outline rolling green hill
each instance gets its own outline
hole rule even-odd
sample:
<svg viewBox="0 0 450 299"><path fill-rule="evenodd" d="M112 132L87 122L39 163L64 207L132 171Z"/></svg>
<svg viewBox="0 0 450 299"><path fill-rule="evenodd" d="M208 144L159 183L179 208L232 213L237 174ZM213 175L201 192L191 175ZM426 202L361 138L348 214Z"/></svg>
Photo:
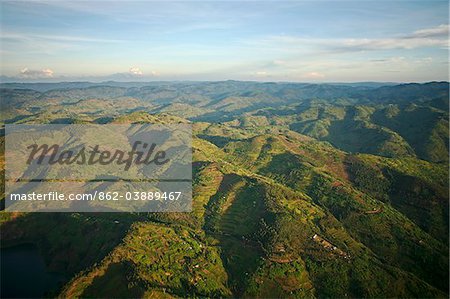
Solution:
<svg viewBox="0 0 450 299"><path fill-rule="evenodd" d="M433 298L448 297L449 262L448 113L448 82L438 82L384 86L237 82L221 82L129 83L106 83L84 86L2 84L1 95L7 109L2 112L3 123L173 123L188 122L193 124L193 211L189 213L1 213L1 243L3 247L26 243L37 244L49 270L67 275L63 285L48 296L102 298L119 297L160 298L183 297L305 298L354 297L404 297ZM3 169L3 154L0 163Z"/></svg>

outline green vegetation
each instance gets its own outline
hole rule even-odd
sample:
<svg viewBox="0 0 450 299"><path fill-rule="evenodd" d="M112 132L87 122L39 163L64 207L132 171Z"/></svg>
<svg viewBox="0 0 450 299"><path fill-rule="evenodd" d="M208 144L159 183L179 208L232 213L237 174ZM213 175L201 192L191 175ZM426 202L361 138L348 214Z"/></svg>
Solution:
<svg viewBox="0 0 450 299"><path fill-rule="evenodd" d="M116 83L110 86L90 84L64 83L53 85L2 84L1 94L8 105L1 115L6 123L193 123L193 210L189 213L1 213L1 245L5 247L31 242L38 246L49 270L64 273L67 278L61 289L53 291L62 298L101 298L122 297L145 298L202 297L288 298L401 297L433 298L448 297L449 262L448 127L448 82L377 87L245 82L228 81L196 83ZM4 176L3 143L2 135L0 165Z"/></svg>

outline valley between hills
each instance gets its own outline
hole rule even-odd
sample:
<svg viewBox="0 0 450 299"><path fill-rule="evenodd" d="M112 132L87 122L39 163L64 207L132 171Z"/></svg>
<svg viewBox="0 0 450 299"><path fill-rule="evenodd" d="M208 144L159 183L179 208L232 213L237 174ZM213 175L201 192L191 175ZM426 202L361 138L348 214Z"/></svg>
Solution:
<svg viewBox="0 0 450 299"><path fill-rule="evenodd" d="M35 245L48 271L62 274L63 279L39 296L67 298L126 298L227 297L259 298L400 297L435 298L448 297L449 242L449 167L449 82L432 82L421 84L379 84L373 83L331 84L268 83L225 81L221 82L130 82L6 83L0 84L2 124L71 124L188 123L193 125L193 210L189 213L1 213L1 249L27 244ZM1 154L0 163L4 179L4 158ZM0 141L4 152L4 133Z"/></svg>

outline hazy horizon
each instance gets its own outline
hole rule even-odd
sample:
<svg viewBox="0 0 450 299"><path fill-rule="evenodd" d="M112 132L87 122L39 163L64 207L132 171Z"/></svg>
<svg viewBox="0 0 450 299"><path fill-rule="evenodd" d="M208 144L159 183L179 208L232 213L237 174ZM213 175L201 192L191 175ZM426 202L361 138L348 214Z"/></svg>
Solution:
<svg viewBox="0 0 450 299"><path fill-rule="evenodd" d="M446 80L415 81L396 82L392 81L351 81L347 82L331 81L273 81L251 80L237 80L233 79L213 80L155 80L131 81L109 80L100 81L78 80L74 81L68 80L55 81L49 80L45 81L25 80L9 81L8 77L4 78L0 78L0 84L50 84L73 83L84 83L97 84L110 83L137 84L170 83L202 83L209 82L213 83L226 82L238 82L261 83L297 84L340 84L344 85L359 84L393 85L410 84L444 83L450 83L450 81Z"/></svg>

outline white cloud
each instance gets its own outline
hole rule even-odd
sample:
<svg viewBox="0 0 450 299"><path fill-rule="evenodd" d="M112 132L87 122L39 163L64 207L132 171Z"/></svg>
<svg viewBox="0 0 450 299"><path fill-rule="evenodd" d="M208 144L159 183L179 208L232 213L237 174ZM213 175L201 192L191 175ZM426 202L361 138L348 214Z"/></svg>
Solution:
<svg viewBox="0 0 450 299"><path fill-rule="evenodd" d="M382 38L315 38L285 35L269 36L265 38L254 41L244 42L256 47L261 47L286 53L304 53L302 54L323 52L328 53L338 53L364 51L403 49L430 48L434 47L447 48L449 42L448 37L449 29L449 25L440 25L436 27L420 29L409 34ZM284 60L272 61L272 65L280 65L284 63Z"/></svg>
<svg viewBox="0 0 450 299"><path fill-rule="evenodd" d="M137 67L131 67L129 70L129 71L132 75L141 76L143 75L143 72Z"/></svg>
<svg viewBox="0 0 450 299"><path fill-rule="evenodd" d="M254 76L260 77L264 77L268 76L268 72L264 71L258 71L254 73L256 75Z"/></svg>
<svg viewBox="0 0 450 299"><path fill-rule="evenodd" d="M144 73L139 67L132 67L126 72L116 73L114 74L96 77L98 78L102 78L105 80L129 81L135 81L133 80L139 81L143 81L148 80L154 77L159 76L159 73L155 71L152 71Z"/></svg>
<svg viewBox="0 0 450 299"><path fill-rule="evenodd" d="M448 40L431 38L417 38L401 37L399 38L373 39L352 39L344 40L340 46L337 46L338 49L347 50L361 51L368 50L378 50L401 49L411 49L427 47L444 47L448 44Z"/></svg>
<svg viewBox="0 0 450 299"><path fill-rule="evenodd" d="M282 60L274 60L273 63L273 65L280 66L286 65L286 61Z"/></svg>
<svg viewBox="0 0 450 299"><path fill-rule="evenodd" d="M419 58L414 61L415 62L421 64L429 64L433 62L434 61L432 57L422 57L424 58Z"/></svg>
<svg viewBox="0 0 450 299"><path fill-rule="evenodd" d="M57 35L39 34L35 34L19 32L12 32L6 31L1 34L1 39L8 40L13 40L21 42L41 42L48 41L61 42L65 43L70 42L101 43L116 43L123 42L123 40L111 39L106 39L93 37L83 36Z"/></svg>
<svg viewBox="0 0 450 299"><path fill-rule="evenodd" d="M417 37L432 37L443 36L448 37L449 33L449 25L442 24L436 27L418 30L413 33L412 36Z"/></svg>
<svg viewBox="0 0 450 299"><path fill-rule="evenodd" d="M31 70L27 68L23 68L20 72L18 76L21 78L28 79L33 79L48 78L52 78L54 73L53 70L47 68L40 70Z"/></svg>
<svg viewBox="0 0 450 299"><path fill-rule="evenodd" d="M321 79L325 78L325 75L321 73L317 72L310 72L305 74L301 77L304 79Z"/></svg>

